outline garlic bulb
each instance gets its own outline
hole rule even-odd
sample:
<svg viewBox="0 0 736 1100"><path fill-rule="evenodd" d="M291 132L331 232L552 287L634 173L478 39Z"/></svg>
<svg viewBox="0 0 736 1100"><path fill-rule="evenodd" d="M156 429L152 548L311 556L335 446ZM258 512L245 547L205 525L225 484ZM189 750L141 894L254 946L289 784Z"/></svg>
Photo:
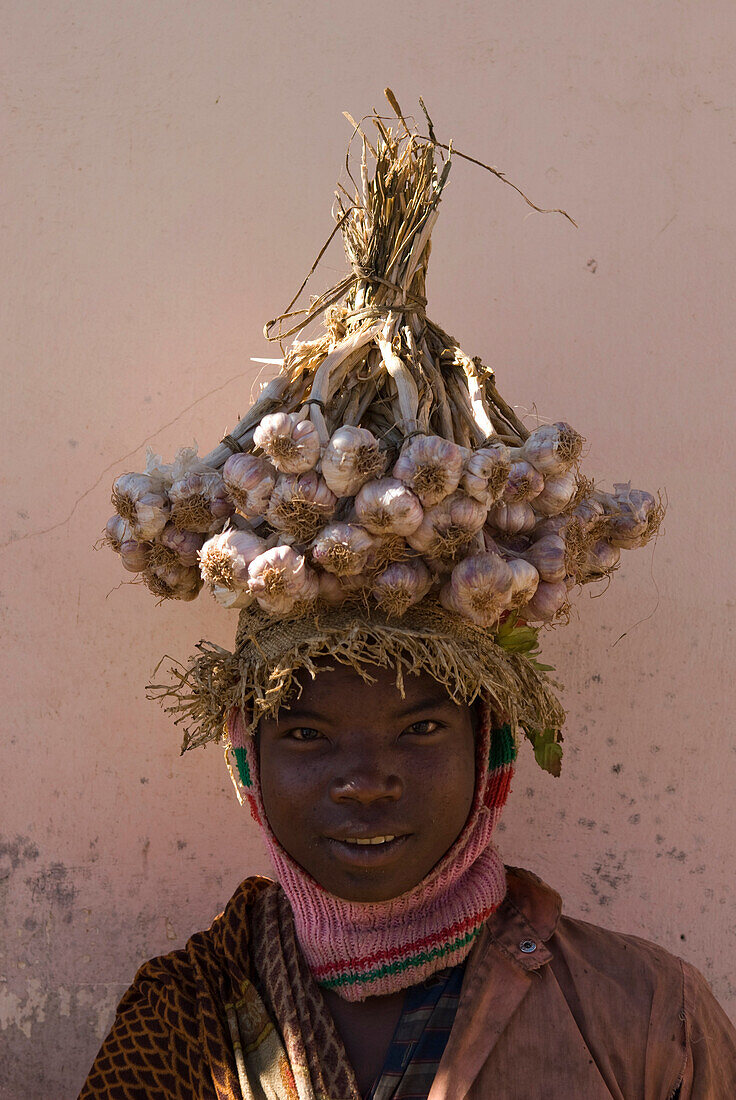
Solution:
<svg viewBox="0 0 736 1100"><path fill-rule="evenodd" d="M571 521L571 516L567 514L547 517L537 522L534 528L528 533L528 537L533 542L549 535L560 535L564 537L564 533Z"/></svg>
<svg viewBox="0 0 736 1100"><path fill-rule="evenodd" d="M235 509L227 496L223 480L219 471L207 466L198 459L195 448L183 448L177 454L172 469L172 483L169 489L169 497L171 501L171 519L179 529L205 534L213 534L220 529Z"/></svg>
<svg viewBox="0 0 736 1100"><path fill-rule="evenodd" d="M107 522L102 542L110 546L116 553L120 553L120 548L122 543L134 538L129 522L116 513Z"/></svg>
<svg viewBox="0 0 736 1100"><path fill-rule="evenodd" d="M420 526L416 530L407 536L407 544L428 558L450 560L466 549L476 534L484 525L487 513L485 505L462 492L458 491L452 494L436 505L426 510Z"/></svg>
<svg viewBox="0 0 736 1100"><path fill-rule="evenodd" d="M490 444L471 453L464 463L460 486L465 492L488 507L500 499L507 482L511 466L509 449L501 443Z"/></svg>
<svg viewBox="0 0 736 1100"><path fill-rule="evenodd" d="M568 588L564 581L553 583L540 581L535 593L530 601L520 609L519 613L521 618L528 622L551 622L567 610L568 602Z"/></svg>
<svg viewBox="0 0 736 1100"><path fill-rule="evenodd" d="M537 519L531 505L528 501L513 503L500 502L492 506L488 513L487 522L491 529L501 533L514 535L531 531L535 526Z"/></svg>
<svg viewBox="0 0 736 1100"><path fill-rule="evenodd" d="M518 608L524 605L534 596L540 580L539 574L534 566L528 561L523 558L507 559L508 564L513 576L512 594L509 607Z"/></svg>
<svg viewBox="0 0 736 1100"><path fill-rule="evenodd" d="M248 587L242 588L230 588L218 585L212 585L211 590L212 594L218 604L223 607L229 610L239 610L249 606L255 601L255 597Z"/></svg>
<svg viewBox="0 0 736 1100"><path fill-rule="evenodd" d="M412 489L425 508L433 507L458 488L463 469L463 452L456 444L439 436L416 436L405 443L391 475Z"/></svg>
<svg viewBox="0 0 736 1100"><path fill-rule="evenodd" d="M575 507L571 514L578 519L585 530L589 529L593 525L598 523L605 514L604 505L599 501L591 497L584 497Z"/></svg>
<svg viewBox="0 0 736 1100"><path fill-rule="evenodd" d="M564 539L558 535L551 534L545 536L534 543L524 554L525 559L534 566L542 580L549 583L555 583L563 580L567 571L566 566L567 545Z"/></svg>
<svg viewBox="0 0 736 1100"><path fill-rule="evenodd" d="M501 553L498 543L491 534L488 527L484 527L481 532L482 540L483 545L481 549L487 552L492 552L497 554Z"/></svg>
<svg viewBox="0 0 736 1100"><path fill-rule="evenodd" d="M329 606L339 606L345 602L347 594L345 589L338 578L334 573L323 572L318 575L318 599L322 601Z"/></svg>
<svg viewBox="0 0 736 1100"><path fill-rule="evenodd" d="M580 579L585 582L608 576L619 565L621 550L604 540L598 540L588 549L582 567L580 571L581 575Z"/></svg>
<svg viewBox="0 0 736 1100"><path fill-rule="evenodd" d="M530 534L520 534L516 535L498 534L494 541L496 545L495 550L505 558L516 557L520 555L524 555L527 550L532 544L532 539ZM489 529L485 528L486 534Z"/></svg>
<svg viewBox="0 0 736 1100"><path fill-rule="evenodd" d="M581 453L584 439L564 421L549 425L543 425L533 431L520 449L519 456L528 462L546 476L565 472L577 461Z"/></svg>
<svg viewBox="0 0 736 1100"><path fill-rule="evenodd" d="M401 617L409 607L419 602L428 592L432 584L432 578L425 564L419 558L391 564L380 574L375 579L372 586L372 594L378 605L390 616Z"/></svg>
<svg viewBox="0 0 736 1100"><path fill-rule="evenodd" d="M321 470L323 478L330 489L337 497L345 497L354 496L367 481L381 477L385 470L387 459L387 455L379 450L379 443L373 434L366 429L347 425L340 428L332 435L322 458Z"/></svg>
<svg viewBox="0 0 736 1100"><path fill-rule="evenodd" d="M162 485L161 480L142 473L129 473L117 478L113 485L112 496L112 504L119 516L128 521L134 538L140 541L151 541L163 530L169 518L170 507L166 492Z"/></svg>
<svg viewBox="0 0 736 1100"><path fill-rule="evenodd" d="M278 476L275 467L265 458L247 453L238 453L231 456L224 465L222 475L227 495L241 514L249 519L265 515L271 494Z"/></svg>
<svg viewBox="0 0 736 1100"><path fill-rule="evenodd" d="M107 522L103 541L120 555L124 568L130 572L141 572L146 569L150 562L151 543L137 540L134 536L129 522L118 515L114 515Z"/></svg>
<svg viewBox="0 0 736 1100"><path fill-rule="evenodd" d="M335 523L324 527L317 536L311 546L311 555L314 563L329 572L340 576L357 574L364 571L369 553L374 548L375 540L361 525L346 523Z"/></svg>
<svg viewBox="0 0 736 1100"><path fill-rule="evenodd" d="M195 587L184 587L176 592L174 598L181 600L184 602L189 602L197 598L200 589Z"/></svg>
<svg viewBox="0 0 736 1100"><path fill-rule="evenodd" d="M300 542L306 543L315 537L325 522L334 512L337 501L322 477L313 470L300 474L283 474L279 476L270 498L266 517L271 526L292 536Z"/></svg>
<svg viewBox="0 0 736 1100"><path fill-rule="evenodd" d="M150 563L150 559L151 543L141 543L134 539L130 538L122 542L120 546L120 555L123 566L127 571L137 573L144 571Z"/></svg>
<svg viewBox="0 0 736 1100"><path fill-rule="evenodd" d="M205 536L200 533L178 529L174 523L168 523L155 544L167 550L174 556L170 560L177 560L186 567L198 566L199 552L204 544Z"/></svg>
<svg viewBox="0 0 736 1100"><path fill-rule="evenodd" d="M527 461L512 461L507 481L502 494L502 501L510 503L516 503L524 501L531 501L540 495L544 488L544 476Z"/></svg>
<svg viewBox="0 0 736 1100"><path fill-rule="evenodd" d="M423 519L423 509L417 496L401 482L393 478L383 478L367 482L361 487L355 499L354 508L357 519L370 533L378 535L398 535L407 536L418 528Z"/></svg>
<svg viewBox="0 0 736 1100"><path fill-rule="evenodd" d="M440 592L440 601L448 610L456 612L480 626L490 627L496 624L501 614L509 605L513 591L514 577L507 563L496 554L474 554L456 565L448 582Z"/></svg>
<svg viewBox="0 0 736 1100"><path fill-rule="evenodd" d="M396 535L373 536L373 546L369 552L367 557L365 569L367 573L378 573L394 562L404 560L413 553L404 538Z"/></svg>
<svg viewBox="0 0 736 1100"><path fill-rule="evenodd" d="M333 579L337 580L343 595L343 600L359 601L365 605L372 583L372 578L378 571L370 565L366 573L347 575ZM321 576L330 576L328 573Z"/></svg>
<svg viewBox="0 0 736 1100"><path fill-rule="evenodd" d="M199 566L202 579L212 587L226 588L233 591L245 589L249 586L249 566L266 548L265 540L248 531L230 529L209 539L204 545L199 555Z"/></svg>
<svg viewBox="0 0 736 1100"><path fill-rule="evenodd" d="M290 474L304 473L314 468L320 456L320 442L317 428L299 413L276 412L263 417L253 435L254 444L262 449L280 472Z"/></svg>
<svg viewBox="0 0 736 1100"><path fill-rule="evenodd" d="M609 517L608 528L609 528L608 541L615 547L630 549L644 546L657 533L665 510L650 493L640 490L631 490L630 483L614 485L613 499L609 497L604 500L604 508Z"/></svg>
<svg viewBox="0 0 736 1100"><path fill-rule="evenodd" d="M179 599L185 601L190 601L196 598L202 586L202 581L197 569L184 566L180 564L173 564L164 566L153 566L141 574L146 585L152 593L162 599Z"/></svg>
<svg viewBox="0 0 736 1100"><path fill-rule="evenodd" d="M567 507L573 498L577 489L577 479L574 471L568 471L560 474L548 476L544 481L544 486L541 492L533 501L534 510L539 514L546 517L558 516Z"/></svg>
<svg viewBox="0 0 736 1100"><path fill-rule="evenodd" d="M286 615L317 598L319 587L317 576L307 565L304 556L287 546L280 545L263 552L252 561L249 568L249 587L262 609L275 615Z"/></svg>

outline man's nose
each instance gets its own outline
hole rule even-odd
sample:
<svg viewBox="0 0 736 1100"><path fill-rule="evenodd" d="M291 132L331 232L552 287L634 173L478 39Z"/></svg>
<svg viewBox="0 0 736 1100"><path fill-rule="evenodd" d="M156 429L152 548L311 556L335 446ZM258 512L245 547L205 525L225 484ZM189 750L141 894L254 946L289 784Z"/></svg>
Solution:
<svg viewBox="0 0 736 1100"><path fill-rule="evenodd" d="M403 793L403 784L398 775L376 766L357 765L343 771L333 779L330 785L330 798L337 803L356 802L365 805L384 800L397 801Z"/></svg>

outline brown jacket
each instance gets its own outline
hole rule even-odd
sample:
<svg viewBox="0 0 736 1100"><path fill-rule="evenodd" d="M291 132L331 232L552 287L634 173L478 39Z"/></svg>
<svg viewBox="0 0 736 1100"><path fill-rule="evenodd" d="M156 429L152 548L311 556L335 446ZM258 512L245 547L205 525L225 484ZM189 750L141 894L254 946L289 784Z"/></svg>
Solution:
<svg viewBox="0 0 736 1100"><path fill-rule="evenodd" d="M561 915L561 897L528 871L508 867L509 892L505 901L487 924L470 957L455 1023L428 1100L671 1100L734 1100L736 1096L736 1032L697 969L646 940L605 930L588 923Z"/></svg>

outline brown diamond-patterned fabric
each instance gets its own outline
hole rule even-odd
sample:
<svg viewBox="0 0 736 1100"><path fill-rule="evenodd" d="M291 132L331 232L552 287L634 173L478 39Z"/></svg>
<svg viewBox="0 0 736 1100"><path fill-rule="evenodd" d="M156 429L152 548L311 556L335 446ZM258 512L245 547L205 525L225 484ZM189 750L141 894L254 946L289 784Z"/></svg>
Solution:
<svg viewBox="0 0 736 1100"><path fill-rule="evenodd" d="M242 883L224 911L207 931L194 935L182 950L145 962L120 1003L115 1020L80 1093L80 1100L328 1100L360 1100L354 1075L323 998L298 948L290 906L279 886L266 878L251 878Z"/></svg>

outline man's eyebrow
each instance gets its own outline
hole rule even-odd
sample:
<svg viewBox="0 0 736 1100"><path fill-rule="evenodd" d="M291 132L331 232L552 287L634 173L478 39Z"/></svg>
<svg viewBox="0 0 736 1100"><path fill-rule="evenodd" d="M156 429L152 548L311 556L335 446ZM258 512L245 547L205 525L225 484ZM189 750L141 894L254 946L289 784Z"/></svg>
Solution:
<svg viewBox="0 0 736 1100"><path fill-rule="evenodd" d="M448 706L457 707L453 700L445 693L428 696L416 702L401 710L396 712L396 718L405 718L417 713L430 709Z"/></svg>
<svg viewBox="0 0 736 1100"><path fill-rule="evenodd" d="M325 722L330 720L326 715L302 706L298 704L288 708L283 707L278 716L278 726L289 724L297 720L305 719L320 722Z"/></svg>
<svg viewBox="0 0 736 1100"><path fill-rule="evenodd" d="M304 720L325 723L334 720L324 713L296 703L291 707L282 709L278 717L278 725L282 726ZM442 693L425 697L394 713L393 718L404 719L414 714L445 706L457 706L446 693Z"/></svg>

